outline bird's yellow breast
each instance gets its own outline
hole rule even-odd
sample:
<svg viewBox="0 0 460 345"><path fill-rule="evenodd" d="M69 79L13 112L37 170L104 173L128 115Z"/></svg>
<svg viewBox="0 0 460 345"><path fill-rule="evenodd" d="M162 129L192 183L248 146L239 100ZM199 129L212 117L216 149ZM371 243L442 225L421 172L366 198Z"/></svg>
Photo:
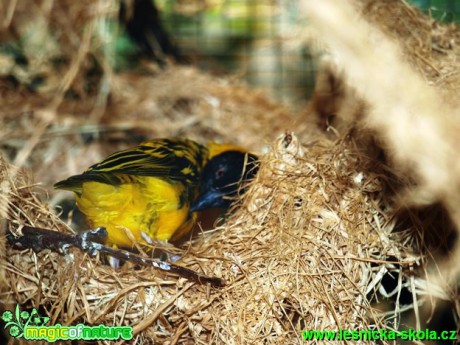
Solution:
<svg viewBox="0 0 460 345"><path fill-rule="evenodd" d="M145 237L143 233L152 239L163 240L168 240L174 235L184 234L189 231L194 222L194 215L190 215L188 202L184 196L185 186L181 183L172 183L161 178L141 176L143 177L131 177L132 181L117 185L113 185L92 181L83 182L81 193L76 195L77 206L86 216L90 226L105 226L108 232L107 242L113 244L124 247L132 247L133 243L125 233L130 230L137 242L145 243Z"/></svg>

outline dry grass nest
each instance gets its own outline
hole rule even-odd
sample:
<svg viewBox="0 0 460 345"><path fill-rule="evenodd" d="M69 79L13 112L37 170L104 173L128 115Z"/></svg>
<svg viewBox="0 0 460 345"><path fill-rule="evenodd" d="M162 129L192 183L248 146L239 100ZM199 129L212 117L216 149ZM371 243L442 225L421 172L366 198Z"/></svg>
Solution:
<svg viewBox="0 0 460 345"><path fill-rule="evenodd" d="M443 298L458 303L457 281L459 250L453 250L443 257L428 242L428 233L436 233L436 243L445 243L460 227L457 208L460 191L460 165L455 159L460 121L455 94L459 86L459 31L456 26L437 23L401 1L305 1L301 2L313 28L327 48L328 62L324 72L333 77L320 79L310 106L296 112L237 82L208 76L190 67L169 66L165 71L148 64L141 75L135 72L114 74L97 39L97 22L115 16L117 10L99 1L72 5L68 12L60 4L31 13L21 1L9 11L7 26L17 29L26 27L28 15L43 24L44 32L55 31L64 33L49 52L68 57L68 68L50 72L49 88L38 90L14 89L2 78L1 131L0 190L0 253L1 305L9 309L18 302L22 308L36 307L54 323L119 324L134 326L134 343L201 344L301 343L302 329L366 329L371 326L390 328L399 326L402 307L398 303L385 311L370 304L381 297L383 275L392 272L398 281L396 294L406 287L412 293L414 314L419 318L419 306L427 299ZM36 253L10 247L3 236L7 230L19 235L24 224L72 233L48 202L52 183L80 171L109 153L145 138L183 135L202 141L215 140L243 145L260 152L260 171L222 224L183 243L180 264L205 275L223 277L227 286L217 288L128 262L117 270L74 248L66 256L47 250ZM87 91L87 70L96 59L102 73L94 92ZM48 74L49 58L36 62ZM63 198L61 193L50 196L53 205ZM437 204L435 212L424 209ZM328 122L332 114L337 122Z"/></svg>
<svg viewBox="0 0 460 345"><path fill-rule="evenodd" d="M376 163L345 140L337 143L319 142L303 148L293 134L287 132L278 139L273 150L262 158L260 171L238 207L222 227L201 235L186 248L181 264L204 274L222 277L228 284L222 288L214 288L189 282L185 279L166 275L151 268L133 266L128 263L118 271L76 250L65 257L48 251L36 253L8 248L8 258L4 267L9 285L2 298L9 302L19 301L23 306L31 303L44 309L54 322L69 324L82 320L89 324L133 324L137 340L143 343L169 341L173 344L181 339L192 339L196 343L254 343L261 339L276 343L285 343L300 338L302 329L360 328L369 325L369 296L378 285L384 271L413 270L420 258L409 250L392 231L395 223L387 198L385 166ZM2 204L30 204L32 209L10 209L9 218L22 219L34 226L46 226L39 220L53 218L37 199L32 186L19 174L16 181L11 180L11 168L3 162L2 170L5 183ZM379 323L383 317L374 312L373 318ZM63 229L64 225L55 220L54 227Z"/></svg>

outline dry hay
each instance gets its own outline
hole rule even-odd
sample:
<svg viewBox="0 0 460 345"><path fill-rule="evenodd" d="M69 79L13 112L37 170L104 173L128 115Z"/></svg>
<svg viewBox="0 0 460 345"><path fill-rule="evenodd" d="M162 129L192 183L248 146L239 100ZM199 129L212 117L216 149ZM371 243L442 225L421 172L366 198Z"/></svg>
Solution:
<svg viewBox="0 0 460 345"><path fill-rule="evenodd" d="M67 257L46 251L37 254L8 247L0 271L7 279L0 299L5 308L19 302L24 308L35 306L50 316L53 323L124 324L134 326L136 343L300 343L303 329L365 329L372 323L384 328L399 324L399 306L387 315L371 308L369 300L380 287L382 276L389 271L400 275L399 287L410 286L414 297L415 311L425 291L444 299L455 297L415 276L426 269L422 243L414 239L414 231L424 227L423 219L400 219L394 197L397 189L409 184L399 168L389 168L362 144L372 142L362 129L339 134L339 140L311 140L323 135L306 120L242 85L209 77L191 68L173 66L163 72L150 66L145 75L106 73L108 90L85 95L80 99L66 99L63 94L70 89L83 90L85 61L76 58L57 83L58 94L4 91L2 107L2 148L3 154L16 164L33 169L35 181L43 181L48 190L52 182L83 169L107 153L144 137L184 135L204 141L210 139L234 142L260 151L284 128L295 127L299 138L289 132L281 136L267 154L261 156L261 167L257 178L225 224L185 244L181 264L205 274L223 277L229 283L223 288L212 288L145 267L135 267L128 263L118 271L74 249ZM324 0L313 4L309 10L313 25L320 30L326 22L331 29L323 35L343 78L349 105L355 100L364 105L353 109L382 140L391 159L410 173L410 186L415 180L426 203L441 199L449 206L456 189L447 182L455 180L456 161L433 151L424 151L423 139L431 146L439 142L439 150L449 150L456 116L448 123L432 109L450 109L439 99L447 99L459 68L443 69L437 65L447 55L445 65L452 65L458 42L450 39L452 51L431 57L422 49L419 55L431 61L418 69L423 73L433 73L432 65L447 75L430 74L438 89L443 88L440 97L403 63L389 40L380 35L377 42L389 51L381 55L386 67L382 68L367 50L365 33L374 32L352 14L344 17L338 13L331 24L323 13L334 13L334 7L348 12L347 5ZM68 227L54 216L50 206L37 197L37 188L24 174L2 160L0 204L12 230L19 233L22 224L68 231ZM379 23L394 15L395 8L383 0L364 5L366 17ZM407 122L401 114L413 107L433 126L424 126L422 141L410 131L419 124L413 116ZM94 48L85 44L83 30L65 47L78 57ZM408 55L417 39L404 35L399 38ZM426 28L430 20L421 16L410 22L416 27ZM439 31L456 38L456 31L435 23ZM80 17L76 8L68 22L75 23ZM356 56L347 55L349 45L356 49ZM378 85L362 76L376 76ZM405 85L395 74L403 71ZM392 105L400 110L392 119ZM395 1L400 11L408 5ZM341 116L345 109L339 105L336 112ZM393 231L403 223L406 231ZM300 145L299 140L312 142L307 146ZM405 97L395 98L395 91Z"/></svg>
<svg viewBox="0 0 460 345"><path fill-rule="evenodd" d="M366 329L369 325L368 312L372 313L367 297L379 283L379 275L386 269L393 270L394 266L384 259L390 256L397 257L406 269L418 259L408 254L407 248L399 247L391 236L394 220L389 215L392 209L385 203L386 183L383 166L375 166L375 162L356 150L351 142L318 142L308 147L302 147L295 136L287 132L278 139L272 151L263 158L257 179L245 196L242 207L213 238L200 248L200 253L212 253L214 257L223 257L226 261L218 270L234 283L224 290L217 313L216 327L220 342L233 344L268 343L302 343L301 331L307 329ZM382 319L373 313L376 323L382 325Z"/></svg>
<svg viewBox="0 0 460 345"><path fill-rule="evenodd" d="M43 47L23 51L30 64L21 68L1 69L2 65L14 65L14 61L0 61L1 114L6 127L0 129L3 154L17 165L24 166L34 170L35 178L51 189L53 183L67 175L79 172L113 151L132 145L146 138L184 136L205 143L210 140L239 144L259 151L268 146L279 133L290 127L296 127L298 136L310 135L315 131L300 116L262 94L230 79L217 79L189 67L172 65L164 69L146 61L137 71L114 73L111 69L113 37L104 37L104 29L117 14L117 4L105 1L74 2L64 1L49 8L46 2L37 2L30 8L25 1L11 2L14 14L7 30L3 31L3 41L22 34L36 22L42 23L35 29L43 34L31 37L33 45ZM45 80L31 92L27 83L34 79L37 73ZM12 88L7 77L11 76L25 83L18 88ZM50 49L45 44L54 31L59 39ZM56 60L60 61L56 68Z"/></svg>
<svg viewBox="0 0 460 345"><path fill-rule="evenodd" d="M277 104L261 94L237 83L210 77L191 67L175 67L140 77L130 74L122 74L114 76L111 101L99 118L95 119L83 109L74 108L79 102L68 101L59 106L58 110L50 112L46 109L36 109L36 104L31 102L15 105L15 112L4 112L6 122L12 125L4 130L4 152L12 159L18 160L19 149L24 148L23 139L36 137L36 131L43 126L41 111L46 112L55 120L43 130L43 134L25 163L27 167L33 169L38 180L51 189L54 182L69 175L79 173L113 151L127 147L147 138L181 136L194 139L205 144L209 141L230 142L261 151L274 139L274 133L280 133L288 127L294 126L299 120L297 114L290 114L285 106ZM312 133L312 129L306 124L298 125L300 134ZM44 166L42 156L47 160ZM184 83L184 77L190 82Z"/></svg>
<svg viewBox="0 0 460 345"><path fill-rule="evenodd" d="M374 25L398 44L405 59L423 78L429 85L436 86L439 92L448 91L457 91L460 84L460 74L458 68L458 56L460 52L460 32L458 27L455 23L443 24L424 15L417 9L402 1L392 2L362 0L358 2L363 17ZM459 99L451 99L453 103Z"/></svg>
<svg viewBox="0 0 460 345"><path fill-rule="evenodd" d="M326 1L317 7L306 1L306 10L311 17L313 27L321 31L321 37L328 43L334 66L328 67L327 75L331 75L331 69L335 71L341 99L335 106L336 115L348 123L358 121L358 126L372 130L385 148L388 158L392 163L394 171L402 177L406 174L415 180L416 188L411 190L405 201L413 205L428 205L441 201L447 209L458 230L458 191L460 166L455 158L458 146L459 113L457 92L460 82L458 78L460 47L459 29L451 24L442 30L439 23L434 23L403 2L374 4L364 2L358 2L367 19L375 21L379 25L372 25L357 15L353 8L345 3ZM427 42L436 47L441 31L444 35L443 39L451 43L441 54L434 50L427 51ZM393 32L396 27L403 27L399 41L392 40L395 36ZM453 260L449 264L453 279L459 268ZM334 96L326 96L313 106L324 104ZM407 14L392 21L395 12ZM434 67L439 73L432 74L432 69L426 66ZM377 27L383 28L384 32L379 31Z"/></svg>
<svg viewBox="0 0 460 345"><path fill-rule="evenodd" d="M324 1L319 4L305 1L305 12L309 17L316 34L327 44L328 56L314 97L309 109L318 115L320 123L334 126L340 131L350 125L373 134L364 143L378 142L384 149L392 171L405 180L404 189L400 195L400 204L411 209L408 217L417 218L421 231L418 243L414 247L417 251L426 255L423 269L429 273L426 279L443 287L453 303L454 313L459 314L458 280L460 251L458 231L460 227L458 214L459 168L457 159L459 117L458 106L460 40L460 31L455 24L443 25L428 18L402 1L382 2L365 1L351 2ZM427 289L436 296L434 285ZM450 249L439 250L441 243Z"/></svg>
<svg viewBox="0 0 460 345"><path fill-rule="evenodd" d="M373 88L383 89L378 79L385 75L389 83L393 83L393 90L407 90L415 85L432 86L431 91L441 95L453 109L458 105L459 99L456 95L460 84L459 60L460 50L460 31L456 24L442 24L424 15L417 9L402 1L374 1L360 0L353 3L360 15L353 14L346 18L329 13L329 20L345 20L340 24L352 28L357 24L363 25L363 19L372 25L364 27L374 34L358 34L360 38L353 41L358 47L351 47L352 36L359 30L353 32L346 30L340 33L336 32L332 34L328 31L324 33L316 31L309 34L316 40L321 37L323 52L314 95L308 111L323 117L320 122L323 127L327 116L336 115L340 120L333 125L339 128L348 127L350 123L362 117L368 110L363 109L369 101L366 91L368 84L373 84ZM411 67L404 65L404 69L410 69L420 74L417 81L397 77L399 72L396 68L403 60ZM325 45L329 41L328 34L344 44L346 49L355 50L352 60L350 55L345 56L343 51L339 51L336 44ZM352 71L359 71L366 84L360 84L349 75ZM400 98L407 97L409 93L423 100L422 95L418 95L413 89ZM378 57L379 63L372 66L370 57ZM365 68L372 69L372 74L366 75ZM333 27L339 30L342 26L335 22ZM322 11L322 6L312 12ZM321 16L311 15L321 21ZM381 93L382 98L388 95ZM334 8L336 4L328 4ZM359 95L355 94L359 89Z"/></svg>
<svg viewBox="0 0 460 345"><path fill-rule="evenodd" d="M46 251L38 254L10 249L6 268L10 291L1 298L11 303L18 300L23 306L31 302L45 309L53 321L69 324L77 320L92 324L124 324L133 325L139 343L170 341L174 343L180 339L192 339L196 343L254 343L262 340L282 344L295 340L301 341L301 329L366 328L369 324L367 316L370 309L366 296L378 286L383 272L411 268L418 260L390 236L396 220L391 217L391 208L385 201L386 188L385 167L378 164L355 149L352 142L343 141L338 143L322 142L303 149L291 133L279 138L272 152L264 156L257 179L245 195L242 206L228 220L224 226L197 239L181 263L204 273L223 277L229 285L221 289L212 289L162 274L147 268L134 268L129 264L116 271L76 251L66 258ZM22 200L28 201L33 194L22 193ZM399 262L384 262L387 257L397 258ZM39 225L34 218L29 218L28 224ZM383 322L378 315L372 315L378 323Z"/></svg>

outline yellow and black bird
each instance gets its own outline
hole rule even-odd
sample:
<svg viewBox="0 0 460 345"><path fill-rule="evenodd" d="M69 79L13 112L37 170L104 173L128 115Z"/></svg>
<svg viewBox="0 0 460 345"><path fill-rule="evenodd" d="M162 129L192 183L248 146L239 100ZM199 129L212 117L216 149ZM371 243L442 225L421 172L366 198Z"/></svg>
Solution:
<svg viewBox="0 0 460 345"><path fill-rule="evenodd" d="M154 240L166 241L179 238L192 229L197 217L195 212L214 207L228 207L239 189L240 182L253 177L257 170L257 157L243 149L232 145L211 144L204 146L188 139L157 139L144 142L135 147L114 153L103 160L87 169L84 173L70 177L55 184L55 188L75 192L77 206L86 217L89 226L93 227L104 226L108 231L107 243L121 247L133 247L133 242L125 231L130 231L136 242L148 243Z"/></svg>

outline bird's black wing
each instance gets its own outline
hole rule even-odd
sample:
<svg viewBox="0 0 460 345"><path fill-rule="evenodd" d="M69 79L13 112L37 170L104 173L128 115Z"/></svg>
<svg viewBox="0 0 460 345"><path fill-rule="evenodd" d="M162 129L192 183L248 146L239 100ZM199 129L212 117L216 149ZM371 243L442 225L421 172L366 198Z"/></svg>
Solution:
<svg viewBox="0 0 460 345"><path fill-rule="evenodd" d="M93 181L115 185L127 182L134 176L148 176L164 178L173 181L182 182L185 184L198 185L201 171L207 159L208 151L205 147L191 140L179 139L155 139L157 140L146 141L135 147L114 153L110 155L102 161L90 167L83 174L72 176L55 184L55 188L74 191L78 193L81 189L82 182Z"/></svg>

